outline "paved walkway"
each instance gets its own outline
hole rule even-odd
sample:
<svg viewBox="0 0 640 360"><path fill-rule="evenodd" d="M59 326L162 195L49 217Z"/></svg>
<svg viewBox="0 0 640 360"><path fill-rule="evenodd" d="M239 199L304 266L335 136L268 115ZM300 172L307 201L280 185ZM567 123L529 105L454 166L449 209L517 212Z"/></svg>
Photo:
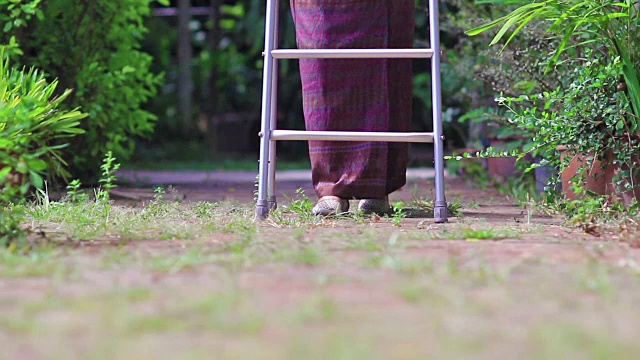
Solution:
<svg viewBox="0 0 640 360"><path fill-rule="evenodd" d="M256 181L257 171L168 171L146 170L122 170L118 172L118 178L131 184L150 185L166 184L177 185L211 184L222 183L228 184L243 183L248 183L252 184ZM277 181L311 181L311 170L282 170L277 172ZM435 174L434 170L430 168L416 168L412 169L408 169L407 174L408 181L433 178Z"/></svg>
<svg viewBox="0 0 640 360"><path fill-rule="evenodd" d="M253 203L257 171L166 171L144 170L121 170L118 174L120 180L126 182L111 192L115 200L133 204L149 201L155 197L154 188L161 186L168 190L169 185L173 188L170 193L178 199L190 202L203 201L235 201L243 203ZM478 204L477 208L466 211L467 217L477 217L496 222L514 221L514 219L524 219L525 213L513 204L513 200L500 193L495 189L474 189L463 179L445 176L445 192L448 200L459 201L465 204L473 203ZM389 195L391 201L410 201L416 198L432 199L435 191L433 182L434 170L429 168L414 168L407 171L407 184L401 189ZM276 192L279 203L286 202L286 198L295 198L300 189L315 201L315 194L311 181L311 172L307 170L282 170L277 173ZM539 223L548 223L551 219L546 216L537 216Z"/></svg>
<svg viewBox="0 0 640 360"><path fill-rule="evenodd" d="M122 184L112 192L116 200L133 201L145 201L154 197L154 188L161 186L165 188L172 186L182 199L189 201L210 201L231 200L243 202L253 202L257 171L168 171L146 170L120 170L117 175ZM279 198L283 195L294 198L298 189L302 189L309 197L316 198L312 186L310 170L282 170L277 172L276 187L276 193ZM404 189L412 189L423 194L430 194L434 188L432 180L435 175L434 169L428 168L412 168L407 171L407 184ZM392 200L407 195L407 191L399 191L391 195Z"/></svg>

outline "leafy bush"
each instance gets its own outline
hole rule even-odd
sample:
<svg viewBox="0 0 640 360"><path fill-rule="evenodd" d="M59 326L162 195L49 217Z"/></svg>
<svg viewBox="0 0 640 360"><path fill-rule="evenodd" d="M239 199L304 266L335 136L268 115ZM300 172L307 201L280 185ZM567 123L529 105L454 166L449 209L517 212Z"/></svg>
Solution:
<svg viewBox="0 0 640 360"><path fill-rule="evenodd" d="M622 2L610 0L547 0L533 3L525 0L486 0L487 3L510 5L520 5L509 14L468 31L471 35L481 33L489 29L501 27L489 45L496 44L505 39L505 48L525 26L534 21L543 21L546 25L546 33L559 41L557 46L547 64L547 69L554 67L560 59L561 55L567 51L577 52L577 57L584 56L579 52L592 49L599 49L604 54L619 60L622 71L622 78L625 83L624 93L630 103L630 111L636 116L627 118L627 124L633 132L640 128L637 118L640 114L640 76L638 68L637 38L640 33L638 26L640 22L640 9L637 2L631 1Z"/></svg>
<svg viewBox="0 0 640 360"><path fill-rule="evenodd" d="M636 156L640 151L640 139L629 130L627 119L630 115L628 99L618 86L623 72L623 67L618 58L609 62L605 59L600 59L593 53L589 53L587 57L593 59L582 66L576 68L572 77L573 81L565 88L559 88L549 92L544 92L534 97L521 96L516 98L498 98L499 103L511 110L514 115L511 125L518 129L534 133L534 147L530 150L545 154L548 162L559 162L556 147L569 148L576 154L595 154L582 167L592 169L594 161L608 158L614 166L624 170L617 174L614 183L620 192L637 189L639 185L626 180L636 178L640 171ZM568 164L562 163L559 168L564 169Z"/></svg>
<svg viewBox="0 0 640 360"><path fill-rule="evenodd" d="M568 146L581 152L602 151L609 139L619 137L629 131L623 126L628 104L625 103L624 95L615 89L622 74L620 63L616 61L604 63L593 54L589 54L592 60L574 70L572 81L568 86L541 93L534 97L525 96L497 98L498 102L515 113L511 124L522 130L535 134L536 138L535 142L536 148L548 148L550 153L559 145Z"/></svg>
<svg viewBox="0 0 640 360"><path fill-rule="evenodd" d="M16 37L20 37L26 31L26 27L33 18L42 19L43 15L42 11L39 7L42 0L25 0L21 1L9 0L0 0L0 22L2 25L2 32L4 33L2 37L2 44L6 54L16 56L24 54L17 43Z"/></svg>
<svg viewBox="0 0 640 360"><path fill-rule="evenodd" d="M640 19L637 3L632 2L560 0L548 0L533 3L525 1L486 0L490 3L517 6L510 13L468 31L471 35L483 33L490 29L498 30L490 45L504 41L503 50L523 31L535 21L545 32L546 36L555 40L554 48L545 61L545 77L560 64L567 63L574 68L557 89L542 91L534 96L530 93L523 96L502 97L498 100L515 115L510 123L515 127L533 134L531 151L540 151L551 161L557 161L556 146L560 145L588 159L578 172L584 174L586 170L596 167L596 160L604 160L604 167L613 166L612 171L617 173L613 181L619 193L634 190L636 200L640 191L636 181L639 174L637 154L640 150L638 112L640 108L640 85L638 71L638 47L634 44L638 37L638 26ZM516 51L531 53L531 48L518 45ZM599 193L609 192L600 188Z"/></svg>
<svg viewBox="0 0 640 360"><path fill-rule="evenodd" d="M110 150L120 159L128 159L134 148L134 137L152 134L155 116L142 108L143 104L155 94L157 86L161 83L161 76L150 73L151 56L139 50L141 40L146 31L143 21L150 12L150 4L156 0L49 0L45 2L38 0L27 1L22 4L9 0L0 0L0 21L4 22L3 33L0 43L7 44L21 64L42 69L50 76L58 78L62 87L75 89L74 93L67 96L63 106L70 109L81 106L89 115L90 121L83 122L84 136L71 139L70 146L61 151L75 166L70 170L74 177L92 180L97 173L94 164L99 163L101 156ZM167 4L167 0L158 0L161 4Z"/></svg>
<svg viewBox="0 0 640 360"><path fill-rule="evenodd" d="M470 148L482 148L486 143L487 135L501 131L499 122L506 121L505 115L494 102L494 98L503 91L506 96L514 96L556 88L564 76L564 69L555 69L544 77L542 76L544 68L540 66L554 49L555 41L545 41L544 29L534 24L522 32L519 37L513 40L513 46L501 52L499 48L488 48L487 45L493 36L490 32L482 33L475 36L466 36L464 31L481 24L487 19L502 16L506 9L462 0L443 0L441 4L440 18L441 47L443 51L441 69L443 82L442 87L443 117L445 132L449 141L456 141L449 144ZM414 77L414 95L426 108L430 107L431 97L429 67L428 63L416 62L416 67L424 67ZM418 8L416 40L419 46L428 46L427 36L428 32L426 8ZM422 117L421 112L426 114L421 121L425 123L431 123L430 111L416 111L416 117Z"/></svg>
<svg viewBox="0 0 640 360"><path fill-rule="evenodd" d="M6 247L13 246L17 248L24 246L26 237L26 232L20 225L24 218L24 213L22 210L18 210L8 207L0 207L0 247Z"/></svg>
<svg viewBox="0 0 640 360"><path fill-rule="evenodd" d="M65 169L66 163L63 159L61 152L66 145L64 142L83 132L80 127L80 120L87 116L76 109L68 111L58 109L63 101L72 93L68 88L59 96L54 95L59 81L48 83L40 71L33 69L28 71L11 68L8 59L0 62L0 202L14 201L25 195L32 187L41 188L43 184L43 175L53 175L65 177L69 174Z"/></svg>
<svg viewBox="0 0 640 360"><path fill-rule="evenodd" d="M175 32L175 19L168 17L153 17L146 22L151 35L157 33L167 34L161 37L147 36L142 45L154 58L153 68L166 73L164 85L160 94L149 102L149 107L158 117L156 127L157 131L152 142L141 141L139 151L134 156L134 161L147 162L158 159L201 160L204 153L218 159L224 159L224 154L251 152L257 155L258 139L255 135L259 130L261 98L265 0L241 0L229 2L211 2L207 0L192 0L192 6L212 6L217 10L218 16L194 16L190 23L190 32L193 49L192 67L194 91L193 117L188 124L176 115L178 108L178 61L176 52L178 38ZM281 61L279 65L279 87L278 91L279 127L299 129L304 127L298 65L298 61ZM284 48L295 47L294 28L288 1L281 1L280 6L280 46ZM302 158L306 153L306 142L281 142L278 153L281 157ZM172 151L177 146L182 152Z"/></svg>
<svg viewBox="0 0 640 360"><path fill-rule="evenodd" d="M61 151L67 145L64 141L84 132L80 127L80 120L88 115L76 109L68 111L58 109L63 101L72 93L68 88L59 96L55 95L58 84L57 79L48 84L43 73L35 69L19 70L11 67L8 58L0 62L0 246L20 245L24 242L25 232L20 226L24 216L21 210L7 205L12 202L19 202L34 188L42 188L44 184L43 177L52 175L63 177L69 174L65 168L67 164L62 157Z"/></svg>

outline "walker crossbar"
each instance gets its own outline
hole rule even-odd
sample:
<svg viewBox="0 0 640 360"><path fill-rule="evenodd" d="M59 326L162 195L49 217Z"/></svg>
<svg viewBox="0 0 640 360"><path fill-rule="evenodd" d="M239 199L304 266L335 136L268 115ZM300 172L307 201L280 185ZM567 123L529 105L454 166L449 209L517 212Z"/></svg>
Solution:
<svg viewBox="0 0 640 360"><path fill-rule="evenodd" d="M359 58L431 58L434 52L430 49L283 49L281 50L273 50L271 53L274 59L324 58L350 58L352 59Z"/></svg>
<svg viewBox="0 0 640 360"><path fill-rule="evenodd" d="M313 131L291 130L275 130L271 132L271 141L282 140L314 140L337 141L371 141L394 142L421 143L433 143L433 133L419 133L385 132L363 132L341 131Z"/></svg>
<svg viewBox="0 0 640 360"><path fill-rule="evenodd" d="M444 150L442 124L441 88L438 7L438 0L428 0L429 16L430 49L277 49L279 0L266 0L265 43L263 77L260 142L260 154L258 180L258 190L256 206L256 219L261 220L267 217L270 210L277 206L275 193L276 141L287 140L373 141L398 142L434 143L435 186L434 219L437 224L447 222L447 207L444 188ZM276 129L277 83L278 59L299 59L302 58L431 58L431 78L433 133L328 131L310 131L280 130Z"/></svg>

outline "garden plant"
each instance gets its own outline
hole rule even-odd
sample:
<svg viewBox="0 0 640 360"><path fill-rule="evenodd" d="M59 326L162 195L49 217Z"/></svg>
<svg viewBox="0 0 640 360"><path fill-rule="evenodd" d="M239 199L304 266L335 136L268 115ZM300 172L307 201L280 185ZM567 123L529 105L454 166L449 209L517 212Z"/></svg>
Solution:
<svg viewBox="0 0 640 360"><path fill-rule="evenodd" d="M150 15L150 6L156 0L81 0L27 0L23 1L1 0L0 5L0 21L4 25L0 37L0 41L15 66L33 67L45 71L48 78L57 78L61 88L74 90L59 106L69 110L81 107L88 117L80 126L85 132L81 135L65 141L70 145L60 150L66 160L73 163L72 176L88 182L95 182L98 174L95 166L107 151L112 151L116 157L123 161L129 158L134 150L136 138L152 135L156 116L144 108L144 104L154 96L163 76L151 72L152 57L139 49L146 31L144 19ZM160 0L160 4L167 4L166 0Z"/></svg>
<svg viewBox="0 0 640 360"><path fill-rule="evenodd" d="M64 178L69 174L66 168L67 163L60 154L65 145L69 145L64 141L84 132L79 123L88 115L76 109L70 110L60 109L62 103L72 92L68 89L58 96L55 92L59 81L47 82L42 72L36 69L19 70L11 66L9 59L0 60L0 244L4 245L22 236L19 224L22 217L20 211L7 205L21 202L29 194L45 186L45 178L57 176Z"/></svg>
<svg viewBox="0 0 640 360"><path fill-rule="evenodd" d="M559 68L572 69L565 72L568 82L555 89L513 96L499 96L496 101L508 110L510 116L508 126L531 135L532 142L528 148L502 155L490 149L483 156L517 155L521 158L530 152L544 158L543 164L550 163L570 172L563 182L565 188L572 187L569 198L574 200L577 195L616 195L608 200L600 199L600 207L612 201L624 203L631 212L635 212L640 188L638 183L640 168L637 155L640 151L639 126L640 85L638 81L639 55L635 41L638 36L638 10L636 2L592 1L559 1L525 2L496 0L485 3L511 5L513 10L509 14L468 31L471 36L493 29L498 29L490 44L500 44L507 50L527 25L545 28L545 37L555 41L556 45L541 64L547 75ZM560 151L565 151L565 161L560 162ZM593 185L596 180L604 181L606 185ZM533 164L530 169L541 165Z"/></svg>

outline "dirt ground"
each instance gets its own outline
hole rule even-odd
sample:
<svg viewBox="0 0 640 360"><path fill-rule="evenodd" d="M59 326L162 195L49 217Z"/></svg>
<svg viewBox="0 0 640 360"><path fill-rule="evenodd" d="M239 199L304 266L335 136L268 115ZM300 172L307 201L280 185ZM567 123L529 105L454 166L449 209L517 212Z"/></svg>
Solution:
<svg viewBox="0 0 640 360"><path fill-rule="evenodd" d="M461 179L447 178L447 200L461 202L463 216L451 218L448 224L436 224L426 215L404 217L397 224L389 219L344 219L297 227L273 220L258 224L254 232L213 229L194 238L126 241L103 238L79 242L33 259L0 258L0 359L481 359L635 359L640 349L640 311L640 250L630 245L625 232L604 233L598 237L563 224L563 219L518 206L495 189L477 189ZM251 213L254 184L232 173L227 179L203 182L176 181L171 195L186 202L230 202ZM153 186L160 183L148 177L118 188L113 194L116 206L140 207L154 198ZM432 181L415 177L400 191L391 196L392 201L431 197ZM305 175L279 182L277 192L295 199L298 188L313 193ZM286 207L286 196L280 196L280 205Z"/></svg>

